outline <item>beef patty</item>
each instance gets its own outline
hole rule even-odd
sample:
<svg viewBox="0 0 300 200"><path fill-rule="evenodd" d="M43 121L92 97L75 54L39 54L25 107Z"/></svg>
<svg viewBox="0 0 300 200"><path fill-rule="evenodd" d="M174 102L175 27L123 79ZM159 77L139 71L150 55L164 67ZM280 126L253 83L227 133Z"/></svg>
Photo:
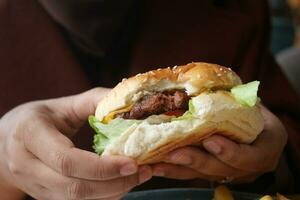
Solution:
<svg viewBox="0 0 300 200"><path fill-rule="evenodd" d="M131 110L117 115L117 117L120 117L126 119L143 119L151 115L156 115L172 111L186 111L188 108L188 104L189 98L187 94L183 91L177 90L176 91L155 93L155 94L145 96L133 105Z"/></svg>

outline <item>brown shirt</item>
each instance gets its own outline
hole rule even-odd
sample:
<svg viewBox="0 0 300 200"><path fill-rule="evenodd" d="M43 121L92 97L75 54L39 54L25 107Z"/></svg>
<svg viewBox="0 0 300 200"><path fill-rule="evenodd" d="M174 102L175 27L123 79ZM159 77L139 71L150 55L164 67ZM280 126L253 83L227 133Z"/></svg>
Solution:
<svg viewBox="0 0 300 200"><path fill-rule="evenodd" d="M163 1L156 0L128 1L118 4L113 1L75 1L70 0L62 1L51 1L41 0L43 8L34 1L16 0L11 0L7 9L2 9L3 16L0 20L0 26L9 18L10 27L0 39L7 37L12 44L8 44L4 38L4 49L0 49L1 62L6 63L0 66L0 89L2 93L0 101L0 113L3 114L13 107L23 102L43 98L48 98L76 93L87 89L94 85L111 86L118 82L123 76L131 75L159 67L183 64L193 61L203 61L216 63L230 67L240 75L244 82L255 80L261 80L260 95L264 103L282 119L288 131L289 140L281 162L275 173L270 173L263 176L251 185L243 185L236 187L241 190L260 192L280 191L285 192L293 192L297 191L295 180L299 186L300 156L300 131L299 122L300 111L299 100L270 54L268 42L269 34L269 26L268 7L266 1L258 0L221 0L215 1L211 0ZM203 184L197 180L193 181L179 181L160 179L155 179L142 187L147 188L160 187L199 186ZM89 149L91 142L92 133L83 137L81 133L74 139L79 147Z"/></svg>

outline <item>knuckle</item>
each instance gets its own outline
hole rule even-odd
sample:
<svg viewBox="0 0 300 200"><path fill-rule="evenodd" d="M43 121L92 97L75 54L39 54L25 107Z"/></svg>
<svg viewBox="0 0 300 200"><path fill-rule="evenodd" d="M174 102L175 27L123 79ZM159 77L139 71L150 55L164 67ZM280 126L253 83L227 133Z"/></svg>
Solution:
<svg viewBox="0 0 300 200"><path fill-rule="evenodd" d="M34 143L36 134L37 134L36 127L40 126L41 122L41 120L38 116L37 114L29 113L26 115L26 119L24 119L17 124L15 129L12 135L13 140L15 141L24 143L25 147L27 147Z"/></svg>
<svg viewBox="0 0 300 200"><path fill-rule="evenodd" d="M87 186L83 183L78 181L74 181L70 183L67 187L67 192L66 196L67 194L67 199L82 199L86 197L87 197L88 192L87 190Z"/></svg>
<svg viewBox="0 0 300 200"><path fill-rule="evenodd" d="M93 172L93 176L99 178L101 180L103 180L107 178L108 177L108 173L109 173L107 168L103 165L97 165L96 164L95 169Z"/></svg>
<svg viewBox="0 0 300 200"><path fill-rule="evenodd" d="M199 156L196 154L191 154L190 152L189 156L190 155L191 162L190 162L189 166L194 169L198 171L200 171L204 169L207 169L208 165L208 161L207 163L206 159L203 158L203 156Z"/></svg>
<svg viewBox="0 0 300 200"><path fill-rule="evenodd" d="M239 156L238 150L229 150L231 151L226 151L223 155L223 159L226 163L230 163L231 165L235 165L239 163L239 158L238 154Z"/></svg>
<svg viewBox="0 0 300 200"><path fill-rule="evenodd" d="M191 161L191 165L190 165L192 168L197 170L198 171L207 170L208 168L208 162L204 162L206 161L202 159L198 159L194 157L192 157Z"/></svg>
<svg viewBox="0 0 300 200"><path fill-rule="evenodd" d="M21 172L22 171L19 167L15 162L11 161L12 162L9 162L8 166L9 170L11 173L11 174L15 175L19 175Z"/></svg>
<svg viewBox="0 0 300 200"><path fill-rule="evenodd" d="M57 168L62 175L66 176L70 176L72 174L72 170L73 166L71 158L69 157L67 153L64 153L60 152L56 154L56 156L55 161Z"/></svg>

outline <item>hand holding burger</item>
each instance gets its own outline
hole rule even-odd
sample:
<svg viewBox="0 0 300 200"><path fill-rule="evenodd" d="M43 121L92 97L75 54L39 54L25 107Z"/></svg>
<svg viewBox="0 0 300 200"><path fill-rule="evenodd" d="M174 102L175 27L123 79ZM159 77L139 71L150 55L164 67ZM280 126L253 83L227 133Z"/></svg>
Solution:
<svg viewBox="0 0 300 200"><path fill-rule="evenodd" d="M99 102L96 111L95 117L90 117L90 123L97 133L95 137L95 148L97 152L106 155L124 155L134 158L140 164L152 164L162 161L169 152L180 147L196 144L217 133L241 143L252 143L263 128L263 119L257 103L257 97L258 81L242 85L240 78L230 69L217 65L205 63L192 63L184 66L154 70L122 81L105 97Z"/></svg>
<svg viewBox="0 0 300 200"><path fill-rule="evenodd" d="M159 176L177 179L200 179L213 181L217 181L221 183L242 183L251 182L264 173L274 171L276 168L282 152L287 140L287 134L282 124L278 118L264 107L261 105L261 109L264 120L264 129L253 143L249 144L241 144L233 141L223 136L217 134L205 139L200 143L203 148L189 146L180 148L172 152L171 151L163 162L153 165L153 172L155 176Z"/></svg>
<svg viewBox="0 0 300 200"><path fill-rule="evenodd" d="M243 85L239 77L229 69L218 65L205 63L193 63L183 66L154 70L122 81L105 97L98 104L95 116L90 117L90 123L96 131L94 147L97 153L105 155L125 155L134 159L140 164L153 164L154 175L180 179L192 179L197 178L227 182L234 179L238 182L251 181L261 174L275 168L286 140L285 130L279 120L265 108L261 108L257 94L259 82L255 81Z"/></svg>
<svg viewBox="0 0 300 200"><path fill-rule="evenodd" d="M151 178L152 174L150 166L137 166L135 160L122 156L99 157L97 154L77 148L76 148L70 139L78 130L83 124L91 113L95 112L96 104L109 89L98 88L76 95L67 97L31 102L19 106L6 113L0 120L0 151L1 155L0 166L0 175L1 183L0 185L1 199L24 199L24 192L30 195L36 199L53 199L57 200L68 199L119 199L130 190L137 185Z"/></svg>

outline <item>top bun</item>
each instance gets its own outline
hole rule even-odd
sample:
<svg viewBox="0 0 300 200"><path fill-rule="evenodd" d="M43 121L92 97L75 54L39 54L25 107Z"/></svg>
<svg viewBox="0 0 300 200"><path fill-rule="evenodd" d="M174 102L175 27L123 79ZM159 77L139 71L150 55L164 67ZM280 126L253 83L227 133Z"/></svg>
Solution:
<svg viewBox="0 0 300 200"><path fill-rule="evenodd" d="M137 75L128 79L124 79L106 96L99 102L95 114L96 118L100 121L109 113L118 109L131 105L145 95L154 92L176 89L181 89L186 91L189 96L195 96L208 89L229 89L242 83L238 75L230 69L219 65L200 62L194 62L196 63L191 63L181 66L176 66L171 69L170 67L151 71Z"/></svg>

